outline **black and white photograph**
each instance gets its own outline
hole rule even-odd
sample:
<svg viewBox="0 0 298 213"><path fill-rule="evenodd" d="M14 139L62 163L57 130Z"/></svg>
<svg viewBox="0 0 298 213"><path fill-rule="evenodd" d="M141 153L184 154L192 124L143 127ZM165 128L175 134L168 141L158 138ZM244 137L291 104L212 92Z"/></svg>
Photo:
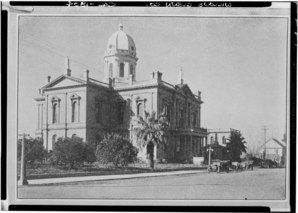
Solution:
<svg viewBox="0 0 298 213"><path fill-rule="evenodd" d="M187 7L160 7L149 5L142 7L114 7L111 2L101 6L75 5L70 4L64 7L18 6L5 5L14 26L9 26L9 45L8 84L12 82L8 89L8 115L12 115L8 128L8 138L9 184L14 185L11 200L16 203L33 204L111 205L144 203L151 206L163 201L168 205L240 205L244 206L269 205L273 209L283 211L289 210L289 139L290 25L290 3L272 3L270 7L237 8L227 4L223 7L200 7L199 1Z"/></svg>

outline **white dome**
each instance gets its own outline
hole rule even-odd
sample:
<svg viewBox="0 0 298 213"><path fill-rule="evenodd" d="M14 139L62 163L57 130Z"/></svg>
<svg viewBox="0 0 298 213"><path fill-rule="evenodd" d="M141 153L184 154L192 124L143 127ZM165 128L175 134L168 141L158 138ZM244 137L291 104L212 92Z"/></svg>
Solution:
<svg viewBox="0 0 298 213"><path fill-rule="evenodd" d="M128 54L134 56L136 56L136 47L134 42L131 36L130 36L123 31L123 27L120 23L119 28L119 30L111 35L108 41L107 45L107 49L105 55L109 55L117 53Z"/></svg>

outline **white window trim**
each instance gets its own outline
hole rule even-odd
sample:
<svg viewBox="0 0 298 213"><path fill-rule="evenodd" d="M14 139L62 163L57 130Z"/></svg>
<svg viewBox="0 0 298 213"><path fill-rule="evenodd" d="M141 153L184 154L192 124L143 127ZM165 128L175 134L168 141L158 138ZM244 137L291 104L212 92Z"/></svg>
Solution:
<svg viewBox="0 0 298 213"><path fill-rule="evenodd" d="M76 123L80 122L80 101L81 97L76 94L72 94L70 97L71 103L71 123ZM77 113L77 120L75 121L73 121L73 103L76 102L77 102L77 112L74 113Z"/></svg>

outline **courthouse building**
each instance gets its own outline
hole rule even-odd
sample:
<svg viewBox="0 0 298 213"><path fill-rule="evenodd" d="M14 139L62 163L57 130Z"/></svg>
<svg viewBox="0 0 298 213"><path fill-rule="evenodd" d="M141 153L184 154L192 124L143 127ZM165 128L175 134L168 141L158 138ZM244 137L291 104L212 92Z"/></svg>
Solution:
<svg viewBox="0 0 298 213"><path fill-rule="evenodd" d="M148 74L148 81L137 81L137 55L136 46L132 37L123 31L123 26L119 24L119 30L112 34L108 40L104 58L104 79L97 80L89 77L89 71L86 70L84 78L78 78L72 75L70 59L66 58L65 70L59 77L52 79L48 75L48 83L39 90L39 97L35 98L38 109L38 122L37 135L43 138L45 148L50 151L59 137L70 137L77 136L83 138L85 142L97 141L105 132L116 132L128 136L135 145L136 138L132 135L133 124L132 120L138 116L144 116L145 111L150 113L155 112L159 114L164 111L169 119L170 125L165 145L156 148L156 159L165 159L169 162L180 161L191 161L193 156L202 156L202 147L206 145L208 130L201 128L201 107L202 103L200 90L195 95L183 80L181 70L179 83L175 85L170 84L163 80L162 73L157 71ZM146 159L146 148L139 150L139 158Z"/></svg>

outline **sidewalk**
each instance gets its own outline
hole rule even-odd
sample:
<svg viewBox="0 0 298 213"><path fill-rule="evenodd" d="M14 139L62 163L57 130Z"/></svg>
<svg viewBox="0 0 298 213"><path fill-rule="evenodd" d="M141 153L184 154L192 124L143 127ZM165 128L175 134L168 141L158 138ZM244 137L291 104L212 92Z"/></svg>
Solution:
<svg viewBox="0 0 298 213"><path fill-rule="evenodd" d="M55 178L41 179L28 180L29 185L54 184L57 183L66 183L75 182L90 181L111 180L127 179L134 178L156 177L160 176L179 175L190 174L199 173L203 173L207 171L204 169L201 170L192 170L182 171L164 172L144 173L133 174L117 175L112 175L92 176L72 177L59 178ZM20 183L18 180L18 184L20 187Z"/></svg>

